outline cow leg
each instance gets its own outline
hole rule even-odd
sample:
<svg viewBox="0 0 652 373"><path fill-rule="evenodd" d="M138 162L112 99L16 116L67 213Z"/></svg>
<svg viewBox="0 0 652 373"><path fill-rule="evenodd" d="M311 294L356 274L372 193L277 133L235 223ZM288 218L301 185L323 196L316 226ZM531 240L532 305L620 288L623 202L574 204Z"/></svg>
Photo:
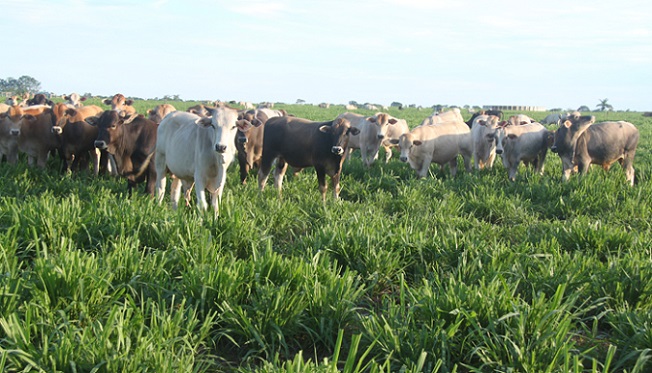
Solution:
<svg viewBox="0 0 652 373"><path fill-rule="evenodd" d="M206 186L204 182L201 178L196 178L196 182L195 189L197 201L197 206L200 211L205 211L208 207L208 205L206 199L205 190Z"/></svg>
<svg viewBox="0 0 652 373"><path fill-rule="evenodd" d="M626 154L624 159L622 160L621 165L624 171L625 171L626 179L629 182L630 186L634 186L635 172L633 165L633 158L634 158L632 154Z"/></svg>
<svg viewBox="0 0 652 373"><path fill-rule="evenodd" d="M211 194L211 202L215 216L219 216L219 205L220 205L227 175L225 167L218 167L218 175L216 179L217 183L214 189L212 187L210 192Z"/></svg>
<svg viewBox="0 0 652 373"><path fill-rule="evenodd" d="M190 206L192 187L193 189L194 184L193 182L183 181L181 181L184 192L184 196L187 208L189 206Z"/></svg>
<svg viewBox="0 0 652 373"><path fill-rule="evenodd" d="M456 176L458 163L457 161L457 157L454 158L454 159L449 162L449 165L451 176L454 177Z"/></svg>
<svg viewBox="0 0 652 373"><path fill-rule="evenodd" d="M272 164L275 158L269 157L263 157L260 167L258 171L258 179L259 191L263 191L264 189L271 170Z"/></svg>
<svg viewBox="0 0 652 373"><path fill-rule="evenodd" d="M238 159L240 170L240 176L241 184L244 185L246 184L246 181L250 168L248 164L245 156L239 153L238 155Z"/></svg>
<svg viewBox="0 0 652 373"><path fill-rule="evenodd" d="M176 210L178 207L178 202L180 197L181 191L181 180L173 175L171 177L171 185L170 192L171 202L172 208ZM164 196L165 190L165 183L166 177L163 178L163 183L159 183L157 179L157 188L156 195L160 204ZM163 189L161 190L158 189L162 186Z"/></svg>
<svg viewBox="0 0 652 373"><path fill-rule="evenodd" d="M486 168L490 170L492 169L494 161L495 161L496 154L494 153L490 153L489 157L486 162L485 165Z"/></svg>
<svg viewBox="0 0 652 373"><path fill-rule="evenodd" d="M340 179L341 171L331 176L331 181L333 192L333 198L336 200L340 199L339 198L340 188Z"/></svg>
<svg viewBox="0 0 652 373"><path fill-rule="evenodd" d="M279 158L274 172L274 185L277 190L278 188L279 196L281 193L282 187L284 175L285 175L288 165L283 158Z"/></svg>
<svg viewBox="0 0 652 373"><path fill-rule="evenodd" d="M390 146L383 146L385 151L385 163L389 163L389 161L392 157L393 154L392 149Z"/></svg>
<svg viewBox="0 0 652 373"><path fill-rule="evenodd" d="M427 155L423 158L422 163L420 169L417 170L417 177L419 178L423 178L427 176L432 160L432 154L428 155Z"/></svg>
<svg viewBox="0 0 652 373"><path fill-rule="evenodd" d="M470 154L464 154L462 155L465 169L466 172L469 173L472 171L472 167L471 162L472 154L468 153Z"/></svg>
<svg viewBox="0 0 652 373"><path fill-rule="evenodd" d="M91 156L93 163L93 174L96 178L99 174L100 168L101 154L100 150L98 148L94 148L91 152Z"/></svg>
<svg viewBox="0 0 652 373"><path fill-rule="evenodd" d="M157 200L160 205L163 200L166 188L166 174L167 170L166 159L165 154L161 152L157 152L155 156L154 164L155 162L156 180L155 195ZM173 176L173 183L175 178L174 176ZM174 200L173 205L174 207ZM171 194L172 197L172 191Z"/></svg>
<svg viewBox="0 0 652 373"><path fill-rule="evenodd" d="M323 202L325 203L326 195L327 188L325 180L326 173L324 168L322 167L315 167L318 181L319 189L320 192L322 197Z"/></svg>

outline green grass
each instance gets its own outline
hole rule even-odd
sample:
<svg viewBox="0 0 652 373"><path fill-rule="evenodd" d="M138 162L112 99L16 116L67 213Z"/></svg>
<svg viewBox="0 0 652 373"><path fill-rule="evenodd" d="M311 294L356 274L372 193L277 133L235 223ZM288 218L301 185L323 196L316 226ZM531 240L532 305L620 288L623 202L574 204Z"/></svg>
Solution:
<svg viewBox="0 0 652 373"><path fill-rule="evenodd" d="M16 165L0 165L0 371L87 372L155 371L160 372L363 372L645 372L652 369L652 252L651 153L652 121L638 113L592 113L600 119L624 119L637 125L642 134L635 162L637 184L630 189L618 164L607 173L597 168L562 185L560 157L549 153L543 177L521 167L514 183L498 161L493 170L451 175L432 166L429 178L415 179L414 172L394 157L390 163L378 162L366 170L357 154L343 168L341 201L321 201L313 169L287 176L282 197L270 186L260 194L252 171L248 185L239 185L237 164L231 165L218 220L192 206L175 211L139 193L127 199L125 180L60 174L58 160L51 159L47 170L29 168L23 160ZM328 121L344 111L343 106L324 109L311 106L278 105L294 115ZM391 114L417 126L431 110L391 110ZM141 113L161 102L140 101L135 106ZM180 110L196 103L172 102ZM546 113L531 113L536 120Z"/></svg>

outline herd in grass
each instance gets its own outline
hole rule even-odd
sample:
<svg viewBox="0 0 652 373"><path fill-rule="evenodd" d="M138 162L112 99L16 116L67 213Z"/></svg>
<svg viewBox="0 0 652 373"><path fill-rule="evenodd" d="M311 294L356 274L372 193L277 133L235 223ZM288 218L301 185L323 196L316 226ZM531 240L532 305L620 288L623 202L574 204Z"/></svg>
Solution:
<svg viewBox="0 0 652 373"><path fill-rule="evenodd" d="M171 198L173 206L177 206L183 188L187 204L194 184L199 209L208 209L205 192L210 192L212 208L217 215L229 165L238 159L241 182L245 184L250 170L257 168L259 189L264 189L269 174L274 168L274 185L280 191L288 164L297 172L304 168L315 168L322 199L326 198L326 174L330 177L333 196L338 199L342 166L353 150L359 149L364 166L371 168L383 146L388 162L392 155L392 147L399 147L401 161L409 164L419 178L427 176L431 164L448 165L452 176L456 174L460 155L466 170L491 168L497 156L501 158L510 180L515 180L521 162L542 174L548 149L558 154L562 161L564 182L574 173L586 173L592 163L607 169L615 162L620 162L630 186L634 184L633 162L640 134L632 123L621 121L595 122L595 117L572 113L559 118L559 127L554 131L522 114L503 120L502 113L479 113L466 123L457 109L431 115L420 125L410 129L405 120L381 112L368 116L347 112L330 121L318 122L293 116L284 111L265 107L241 111L219 102L214 106L197 105L182 113L167 103L148 111L149 119L139 114L121 93L103 102L112 108L106 111L94 105L83 106L78 95L70 94L64 104L43 99L25 107L13 101L0 107L0 154L10 163L18 162L18 153L25 153L29 162L45 168L49 153L58 151L65 171L88 168L92 159L94 174L112 171L127 179L130 191L137 183L145 182L147 192L163 201L167 175L172 179Z"/></svg>

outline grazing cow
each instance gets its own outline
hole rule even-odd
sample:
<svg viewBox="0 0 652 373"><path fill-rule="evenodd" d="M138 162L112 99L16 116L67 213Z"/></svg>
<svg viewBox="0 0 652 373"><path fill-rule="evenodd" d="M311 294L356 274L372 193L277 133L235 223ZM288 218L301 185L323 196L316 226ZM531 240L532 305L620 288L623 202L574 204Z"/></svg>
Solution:
<svg viewBox="0 0 652 373"><path fill-rule="evenodd" d="M314 167L316 172L322 199L325 202L327 188L325 180L326 175L330 176L334 199L339 198L341 172L344 152L348 145L349 137L358 135L360 131L356 128L351 127L348 120L341 118L326 122L313 122L306 119L291 117L278 117L269 119L265 125L261 166L258 173L259 190L264 189L273 162L277 159L274 180L275 187L281 192L283 179L288 165L298 168Z"/></svg>
<svg viewBox="0 0 652 373"><path fill-rule="evenodd" d="M370 104L365 104L364 107L364 109L369 110L378 110L378 107L376 105Z"/></svg>
<svg viewBox="0 0 652 373"><path fill-rule="evenodd" d="M172 112L176 111L175 107L169 104L162 104L158 105L153 109L148 110L148 119L156 123L160 123L165 116Z"/></svg>
<svg viewBox="0 0 652 373"><path fill-rule="evenodd" d="M359 108L356 105L348 104L346 106L345 104L345 109L348 110L356 110Z"/></svg>
<svg viewBox="0 0 652 373"><path fill-rule="evenodd" d="M560 124L570 116L570 113L552 113L547 115L544 119L539 122L544 125L549 124L555 124L559 126Z"/></svg>
<svg viewBox="0 0 652 373"><path fill-rule="evenodd" d="M397 122L393 125L388 127L387 133L385 138L382 143L382 145L385 151L385 161L387 164L393 155L392 148L399 146L391 141L395 140L399 140L402 135L410 132L410 130L406 120L402 119L394 118Z"/></svg>
<svg viewBox="0 0 652 373"><path fill-rule="evenodd" d="M450 110L442 113L435 112L431 115L423 120L420 126L429 125L434 125L440 123L451 121L457 121L464 122L459 108L454 108Z"/></svg>
<svg viewBox="0 0 652 373"><path fill-rule="evenodd" d="M42 105L46 105L51 106L54 104L53 101L49 100L44 94L37 94L31 99L26 100L27 105L29 106Z"/></svg>
<svg viewBox="0 0 652 373"><path fill-rule="evenodd" d="M481 170L485 168L491 169L495 160L496 154L496 148L495 133L498 125L499 117L491 115L479 115L474 120L471 127L471 135L473 143L473 151L474 165L477 170Z"/></svg>
<svg viewBox="0 0 652 373"><path fill-rule="evenodd" d="M250 102L247 102L242 101L238 102L238 105L242 106L244 110L249 110L254 109L254 105Z"/></svg>
<svg viewBox="0 0 652 373"><path fill-rule="evenodd" d="M531 163L536 172L542 175L544 171L544 164L548 148L552 145L552 141L554 134L539 123L535 122L522 125L514 125L499 128L496 132L496 153L502 157L503 164L508 171L508 177L510 181L515 181L516 174L521 160L527 166Z"/></svg>
<svg viewBox="0 0 652 373"><path fill-rule="evenodd" d="M87 168L89 156L93 161L93 165L94 175L99 175L101 165L103 169L107 169L108 156L107 152L95 148L94 142L98 134L98 128L85 122L86 118L99 115L104 111L96 105L83 106L78 108L71 108L67 105L62 103L56 103L52 109L55 117L53 124L52 131L61 137L61 142L60 155L63 161L62 166L64 172L72 170L78 171Z"/></svg>
<svg viewBox="0 0 652 373"><path fill-rule="evenodd" d="M442 169L445 164L449 164L451 175L455 177L457 170L457 157L461 154L463 158L465 168L467 172L471 172L471 159L473 149L470 130L463 121L449 121L433 125L419 126L408 133L401 136L399 140L393 142L398 144L401 150L400 161L409 163L412 169L416 171L417 177L421 178L427 175L431 163L438 163Z"/></svg>
<svg viewBox="0 0 652 373"><path fill-rule="evenodd" d="M141 115L135 114L130 115L123 111L106 110L98 117L87 117L85 122L98 127L98 136L94 143L95 147L101 150L106 150L115 160L117 173L127 179L128 194L131 195L132 191L139 183L146 182L145 190L149 195L154 196L154 181L156 177L153 157L156 144L156 138L157 124Z"/></svg>
<svg viewBox="0 0 652 373"><path fill-rule="evenodd" d="M330 104L328 103L320 103L318 106L318 107L323 108L324 108L328 109L330 106Z"/></svg>
<svg viewBox="0 0 652 373"><path fill-rule="evenodd" d="M640 135L638 129L631 123L622 121L594 123L596 118L592 116L583 116L575 115L564 121L554 135L554 143L551 150L559 155L562 161L563 173L562 181L567 181L576 165L580 174L586 174L591 164L597 164L608 170L613 163L618 161L625 172L627 181L633 187L635 172L633 166L634 158Z"/></svg>
<svg viewBox="0 0 652 373"><path fill-rule="evenodd" d="M136 110L132 105L134 100L128 99L122 94L119 93L114 95L111 99L107 99L103 100L103 103L110 106L112 110L119 111L123 111L130 115L136 114Z"/></svg>
<svg viewBox="0 0 652 373"><path fill-rule="evenodd" d="M272 109L274 107L274 103L268 102L262 102L264 103L260 103L257 107L257 109Z"/></svg>
<svg viewBox="0 0 652 373"><path fill-rule="evenodd" d="M348 145L343 158L348 158L353 149L360 149L362 161L365 166L370 167L378 157L379 148L385 138L389 127L393 126L398 121L385 113L377 113L373 116L368 117L361 115L347 112L339 115L338 118L343 118L347 120L352 128L357 128L360 132L360 134L349 139Z"/></svg>
<svg viewBox="0 0 652 373"><path fill-rule="evenodd" d="M82 97L78 94L76 93L72 93L69 95L64 95L63 97L65 101L66 99L66 104L73 108L79 108L83 106L82 102L86 100L86 97Z"/></svg>
<svg viewBox="0 0 652 373"><path fill-rule="evenodd" d="M183 112L175 112L165 117L159 126L156 147L156 170L157 174L156 191L157 199L161 204L165 191L167 172L172 173L171 200L173 207L177 207L180 194L181 182L189 192L189 187L194 181L197 200L197 205L200 210L205 210L209 207L206 200L205 189L211 194L211 202L215 215L219 215L219 205L226 180L228 166L232 163L236 153L235 142L236 128L245 132L253 125L245 120L239 120L237 110L224 105L220 105L213 109L208 117L201 117L191 113Z"/></svg>
<svg viewBox="0 0 652 373"><path fill-rule="evenodd" d="M242 184L246 184L246 179L251 169L260 166L260 161L262 157L264 126L269 119L274 117L287 116L286 111L281 111L269 109L258 109L254 110L250 110L242 114L242 119L246 120L254 126L245 132L239 130L236 139L236 146L238 153L238 161L240 169L240 178Z"/></svg>

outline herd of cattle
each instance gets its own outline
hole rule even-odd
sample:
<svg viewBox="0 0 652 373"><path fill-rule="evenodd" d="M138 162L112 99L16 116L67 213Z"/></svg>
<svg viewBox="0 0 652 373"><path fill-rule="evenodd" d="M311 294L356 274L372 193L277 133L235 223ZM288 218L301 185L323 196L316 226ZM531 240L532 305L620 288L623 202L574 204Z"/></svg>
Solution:
<svg viewBox="0 0 652 373"><path fill-rule="evenodd" d="M105 110L95 105L84 106L78 94L70 94L64 103L54 103L38 95L25 106L12 100L0 105L0 160L4 156L9 163L17 162L19 153L26 154L29 164L45 167L50 152L58 151L65 171L87 169L92 160L94 174L114 172L127 179L129 193L139 183L146 182L146 192L162 201L165 193L167 176L171 178L171 203L176 209L182 190L187 205L194 185L199 208L208 209L205 191L211 194L210 205L217 215L228 168L236 157L240 166L240 179L244 184L251 169L258 168L258 185L262 191L274 166L274 185L280 192L287 167L292 166L295 172L311 166L315 169L322 198L326 198L326 174L330 177L333 196L339 198L341 167L353 149L360 149L363 164L368 168L377 160L380 148L385 147L386 162L391 159L393 146L399 148L401 161L409 164L419 177L425 177L431 164L448 165L452 175L456 175L458 155L462 157L466 171L471 172L473 162L476 169L492 168L497 154L501 157L510 180L515 180L520 162L542 174L548 149L561 156L564 181L574 172L586 173L592 163L607 169L618 160L630 185L634 184L633 161L640 134L631 123L620 121L594 123L596 118L575 113L546 118L545 122L559 124L555 132L525 115L515 115L503 121L502 112L478 112L466 123L457 109L431 115L411 130L405 121L383 112L368 116L347 112L330 121L317 122L292 116L283 110L265 108L238 110L221 103L212 106L196 105L183 112L166 103L148 111L148 117L138 114L126 97L120 93L103 102L112 108Z"/></svg>

